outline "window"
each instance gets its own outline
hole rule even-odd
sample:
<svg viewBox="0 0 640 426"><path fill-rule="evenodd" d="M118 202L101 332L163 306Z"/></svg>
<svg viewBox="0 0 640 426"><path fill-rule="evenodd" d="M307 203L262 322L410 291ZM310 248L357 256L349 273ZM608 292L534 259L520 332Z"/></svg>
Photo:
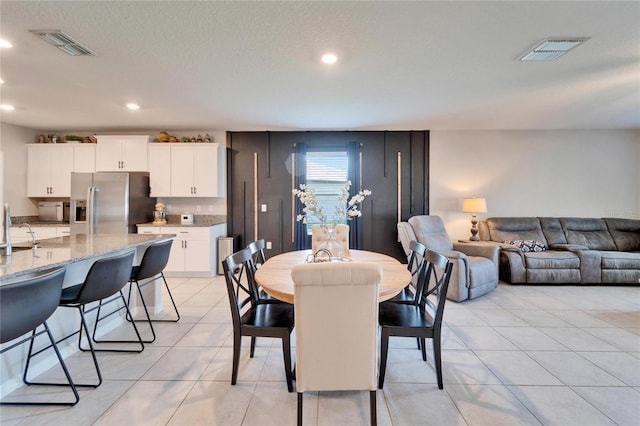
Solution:
<svg viewBox="0 0 640 426"><path fill-rule="evenodd" d="M318 202L330 223L335 219L333 213L335 210L338 196L347 179L348 169L348 156L347 151L336 150L330 151L307 151L306 156L306 184L315 189ZM307 219L307 233L311 235L311 226L320 223L318 219L310 215Z"/></svg>

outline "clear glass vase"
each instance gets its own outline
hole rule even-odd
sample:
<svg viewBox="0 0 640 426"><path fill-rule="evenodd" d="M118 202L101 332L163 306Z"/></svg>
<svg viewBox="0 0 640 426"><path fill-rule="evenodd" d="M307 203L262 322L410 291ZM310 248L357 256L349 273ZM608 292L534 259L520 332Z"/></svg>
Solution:
<svg viewBox="0 0 640 426"><path fill-rule="evenodd" d="M317 255L320 256L322 255L324 250L328 251L331 255L331 260L342 260L344 255L344 248L342 244L338 242L335 238L335 229L332 227L326 227L327 239L323 242L318 245Z"/></svg>

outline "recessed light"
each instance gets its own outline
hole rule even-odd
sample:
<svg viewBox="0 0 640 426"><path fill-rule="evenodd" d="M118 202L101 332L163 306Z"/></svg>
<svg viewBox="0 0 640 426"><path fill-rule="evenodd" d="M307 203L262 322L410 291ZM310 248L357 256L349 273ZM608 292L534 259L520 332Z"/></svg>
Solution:
<svg viewBox="0 0 640 426"><path fill-rule="evenodd" d="M7 104L0 104L0 109L8 111L12 111L16 109L11 105Z"/></svg>
<svg viewBox="0 0 640 426"><path fill-rule="evenodd" d="M337 57L335 54L331 53L326 53L328 54L324 54L321 58L322 62L326 64L332 64L336 63L338 58Z"/></svg>
<svg viewBox="0 0 640 426"><path fill-rule="evenodd" d="M10 42L4 39L0 39L0 47L5 48L12 48L13 46Z"/></svg>
<svg viewBox="0 0 640 426"><path fill-rule="evenodd" d="M129 103L125 106L129 109L132 110L139 110L140 108L141 107L137 104L133 103Z"/></svg>
<svg viewBox="0 0 640 426"><path fill-rule="evenodd" d="M0 78L0 84L4 84L4 80Z"/></svg>

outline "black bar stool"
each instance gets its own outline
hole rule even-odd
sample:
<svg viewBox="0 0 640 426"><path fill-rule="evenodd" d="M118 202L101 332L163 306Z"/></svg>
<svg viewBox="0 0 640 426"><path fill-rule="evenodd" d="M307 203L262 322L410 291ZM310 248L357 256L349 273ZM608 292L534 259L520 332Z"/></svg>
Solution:
<svg viewBox="0 0 640 426"><path fill-rule="evenodd" d="M139 266L133 266L129 280L132 286L129 296L133 290L133 283L135 283L146 315L146 320L134 320L137 321L147 321L149 325L152 335L151 340L144 340L145 344L155 342L156 336L152 323L155 322L178 322L180 319L180 315L162 270L166 267L168 261L173 240L166 240L151 245L146 249L141 262ZM148 309L143 296L141 288L155 281L158 276L162 279L176 314L176 319L151 319Z"/></svg>
<svg viewBox="0 0 640 426"><path fill-rule="evenodd" d="M65 271L64 269L57 269L40 275L0 286L0 343L4 344L26 334L31 330L31 335L16 342L0 351L1 354L30 340L29 351L23 376L23 382L28 385L69 386L74 394L74 401L67 402L2 401L0 404L7 405L61 405L74 406L79 400L79 395L66 366L53 338L46 321L56 311L60 299ZM42 350L53 347L59 362L67 379L67 383L49 383L31 382L27 378L35 338L43 333L47 334L51 344ZM37 333L37 328L41 325L45 328Z"/></svg>
<svg viewBox="0 0 640 426"><path fill-rule="evenodd" d="M121 301L127 315L131 317L127 301L122 292L122 288L128 283L135 251L130 251L113 257L99 259L93 263L83 283L63 289L59 302L60 307L76 308L80 314L80 327L77 331L58 341L66 340L75 334L79 334L78 345L80 350L91 352L98 379L98 384L76 384L76 386L98 387L102 382L102 377L95 352L99 351L118 352L131 352L138 353L143 351L144 343L135 324L131 323L138 340L95 340L95 334L97 323L100 319L99 310L104 306L112 302ZM140 349L129 350L112 348L106 349L99 349L94 347L94 343L136 343L140 344ZM90 336L85 314L98 310L93 335ZM89 348L82 348L82 333L83 329L88 342ZM87 309L86 305L93 302L100 302L97 306Z"/></svg>

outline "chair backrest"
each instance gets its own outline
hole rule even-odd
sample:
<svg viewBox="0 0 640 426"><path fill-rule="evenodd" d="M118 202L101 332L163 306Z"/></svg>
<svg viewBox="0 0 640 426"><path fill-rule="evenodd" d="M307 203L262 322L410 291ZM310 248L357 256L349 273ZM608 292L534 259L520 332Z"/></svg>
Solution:
<svg viewBox="0 0 640 426"><path fill-rule="evenodd" d="M250 268L247 264L253 260L249 248L244 249L232 254L226 258L222 262L231 310L233 324L235 328L240 326L240 313L243 307L249 303L254 303L254 298L252 291L247 284L242 282L242 271L245 270L247 275L252 274Z"/></svg>
<svg viewBox="0 0 640 426"><path fill-rule="evenodd" d="M345 262L328 262L296 265L292 268L291 276L294 282L296 346L296 385L298 393L310 390L375 390L377 385L378 289L382 272L381 267L373 263Z"/></svg>
<svg viewBox="0 0 640 426"><path fill-rule="evenodd" d="M426 270L425 284L422 288L422 296L419 302L425 310L429 310L433 320L433 328L441 328L442 320L445 302L453 265L448 258L431 250L427 250L425 254ZM427 297L432 294L436 295L435 304Z"/></svg>
<svg viewBox="0 0 640 426"><path fill-rule="evenodd" d="M136 274L130 278L140 280L141 280L155 276L162 272L166 266L168 261L173 240L168 240L155 243L147 247L144 254Z"/></svg>
<svg viewBox="0 0 640 426"><path fill-rule="evenodd" d="M260 239L248 244L246 248L250 250L253 260L254 266L258 267L258 265L262 265L266 260L264 252L265 246L265 239Z"/></svg>
<svg viewBox="0 0 640 426"><path fill-rule="evenodd" d="M336 242L337 240L344 248L344 255L347 256L349 255L349 225L343 224L338 224L334 226L335 232L334 234ZM326 229L320 225L312 225L312 234L311 238L312 252L314 253L318 251L318 246L322 243L327 240L328 236Z"/></svg>
<svg viewBox="0 0 640 426"><path fill-rule="evenodd" d="M425 245L428 249L437 250L453 250L453 244L449 237L443 222L439 216L419 215L411 217L408 221L412 227L416 236L417 241Z"/></svg>
<svg viewBox="0 0 640 426"><path fill-rule="evenodd" d="M62 268L9 284L3 284L0 288L0 343L4 343L14 339L34 329L48 319L58 307L60 300L64 277L66 269Z"/></svg>
<svg viewBox="0 0 640 426"><path fill-rule="evenodd" d="M411 240L409 245L410 249L409 254L407 258L407 268L411 273L412 277L412 281L411 283L414 288L417 288L418 280L421 270L425 262L424 257L426 251L426 247L422 244L414 240Z"/></svg>
<svg viewBox="0 0 640 426"><path fill-rule="evenodd" d="M106 258L96 260L91 267L87 275L77 298L69 303L84 304L106 298L114 294L119 291L129 282L135 251L131 250L122 254Z"/></svg>

